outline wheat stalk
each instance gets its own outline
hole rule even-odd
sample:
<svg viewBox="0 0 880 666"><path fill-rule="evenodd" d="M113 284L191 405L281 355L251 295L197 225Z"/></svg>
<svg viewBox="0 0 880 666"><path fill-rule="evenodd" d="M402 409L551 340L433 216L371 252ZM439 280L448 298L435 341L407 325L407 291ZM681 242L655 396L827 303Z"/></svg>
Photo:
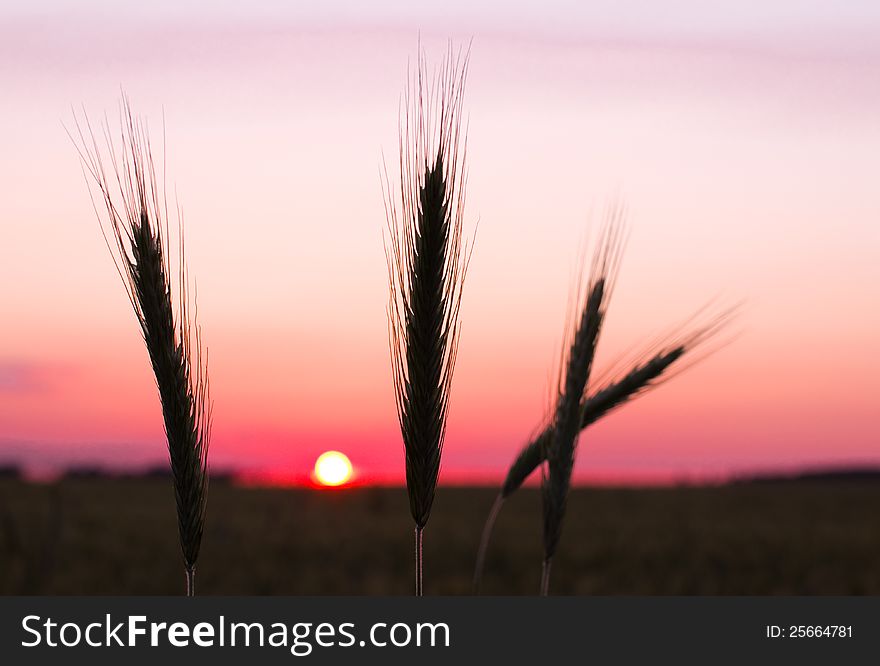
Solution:
<svg viewBox="0 0 880 666"><path fill-rule="evenodd" d="M121 129L117 145L113 140L106 120L102 127L106 152L111 164L109 174L104 167L101 147L87 119L85 134L79 120L75 119L78 137L74 139L84 167L104 208L104 215L100 214L93 196L102 231L135 312L152 365L161 402L176 503L179 537L185 568L187 596L194 596L194 577L205 520L208 484L207 460L212 420L206 353L202 347L200 329L196 321L195 300L190 298L184 252L182 221L180 227L177 308L173 302L167 207L163 189L158 181L146 124L134 117L128 99L123 97L120 113Z"/></svg>
<svg viewBox="0 0 880 666"><path fill-rule="evenodd" d="M468 54L453 56L451 49L438 74L430 79L423 55L403 100L399 138L400 162L400 194L394 197L386 174L384 181L388 234L385 242L390 288L388 312L392 374L399 422L404 445L407 488L411 513L415 526L415 594L422 595L422 539L434 499L445 437L447 413L460 332L459 312L469 253L463 247L462 225L465 199L465 137L461 124L462 100L467 68Z"/></svg>
<svg viewBox="0 0 880 666"><path fill-rule="evenodd" d="M581 428L585 429L607 415L668 381L716 350L711 348L705 355L694 358L694 354L708 342L717 339L717 335L727 327L736 312L736 307L706 315L704 308L679 327L673 334L661 337L618 365L629 369L624 373L611 369L604 373L606 380L600 383L601 388L586 395L582 404ZM505 500L523 485L525 481L544 461L545 451L552 436L552 429L547 425L518 452L510 467L485 523L481 537L474 574L474 591L479 591L488 546L495 522ZM691 360L689 364L682 364L686 360Z"/></svg>

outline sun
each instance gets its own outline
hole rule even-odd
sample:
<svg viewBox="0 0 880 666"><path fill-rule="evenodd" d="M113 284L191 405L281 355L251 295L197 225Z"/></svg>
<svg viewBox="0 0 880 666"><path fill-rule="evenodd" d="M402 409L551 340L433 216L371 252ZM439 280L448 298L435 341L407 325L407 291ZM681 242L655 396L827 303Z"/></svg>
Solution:
<svg viewBox="0 0 880 666"><path fill-rule="evenodd" d="M320 455L316 461L314 469L314 476L318 483L325 486L338 486L343 484L351 479L353 470L350 460L345 454L337 451L327 451Z"/></svg>

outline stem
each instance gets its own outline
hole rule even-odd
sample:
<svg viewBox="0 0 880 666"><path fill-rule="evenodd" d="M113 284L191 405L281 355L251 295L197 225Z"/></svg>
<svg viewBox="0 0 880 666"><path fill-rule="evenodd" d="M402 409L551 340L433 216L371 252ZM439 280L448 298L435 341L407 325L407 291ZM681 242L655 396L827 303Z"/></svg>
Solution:
<svg viewBox="0 0 880 666"><path fill-rule="evenodd" d="M485 560L489 542L497 516L502 506L504 499L503 495L499 493L494 502L487 517L483 530L479 547L475 568L473 582L473 590L474 594L479 594Z"/></svg>
<svg viewBox="0 0 880 666"><path fill-rule="evenodd" d="M415 527L415 596L423 597L423 533L424 527Z"/></svg>
<svg viewBox="0 0 880 666"><path fill-rule="evenodd" d="M549 557L543 560L540 595L543 596L549 596L549 587L552 558Z"/></svg>
<svg viewBox="0 0 880 666"><path fill-rule="evenodd" d="M185 571L186 577L186 597L195 597L195 587L194 582L195 572L194 567L186 567Z"/></svg>

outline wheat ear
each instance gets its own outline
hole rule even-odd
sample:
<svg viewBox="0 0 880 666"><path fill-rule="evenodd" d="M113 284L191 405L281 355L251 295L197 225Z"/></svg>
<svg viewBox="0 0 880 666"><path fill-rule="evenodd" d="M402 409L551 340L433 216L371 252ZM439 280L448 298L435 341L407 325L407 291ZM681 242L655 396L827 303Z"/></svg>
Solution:
<svg viewBox="0 0 880 666"><path fill-rule="evenodd" d="M402 103L399 140L400 156L400 193L394 196L386 174L384 182L388 233L386 247L390 292L388 311L392 373L399 423L404 444L406 479L411 514L415 524L415 593L422 595L422 538L430 515L440 469L452 381L459 340L461 295L470 253L463 246L463 218L465 198L465 136L462 126L462 100L467 68L467 54L453 56L451 49L437 76L429 77L423 56Z"/></svg>
<svg viewBox="0 0 880 666"><path fill-rule="evenodd" d="M718 339L718 334L725 330L736 313L736 307L707 314L704 307L684 324L677 327L674 333L661 337L621 363L628 370L624 373L612 369L604 374L607 378L598 389L588 394L583 401L581 428L585 429L610 413L658 387L715 350L710 348L707 353L694 358L696 351L704 348L707 342ZM538 432L518 453L509 469L484 525L476 561L474 579L474 591L479 592L486 555L494 524L505 500L523 485L524 481L543 463L545 450L552 435L549 425ZM684 364L689 359L693 362Z"/></svg>
<svg viewBox="0 0 880 666"><path fill-rule="evenodd" d="M541 588L542 595L548 595L550 569L561 535L583 411L581 407L582 400L591 372L596 349L619 260L621 247L619 224L615 216L605 229L593 262L589 283L573 328L569 334L569 342L562 366L563 372L557 395L552 424L552 435L543 447L546 464L542 478L543 528L544 555Z"/></svg>
<svg viewBox="0 0 880 666"><path fill-rule="evenodd" d="M133 115L127 98L123 98L120 114L121 128L118 143L113 142L107 122L103 124L104 147L111 163L109 174L104 167L101 147L86 118L84 131L78 119L76 143L84 167L104 208L104 215L98 214L104 236L135 312L154 372L162 409L176 503L179 537L185 568L187 596L194 596L194 576L204 528L208 487L207 462L212 419L206 353L202 348L200 329L196 321L195 301L190 299L185 261L182 224L180 230L177 309L173 303L167 207L163 189L157 178L147 127Z"/></svg>

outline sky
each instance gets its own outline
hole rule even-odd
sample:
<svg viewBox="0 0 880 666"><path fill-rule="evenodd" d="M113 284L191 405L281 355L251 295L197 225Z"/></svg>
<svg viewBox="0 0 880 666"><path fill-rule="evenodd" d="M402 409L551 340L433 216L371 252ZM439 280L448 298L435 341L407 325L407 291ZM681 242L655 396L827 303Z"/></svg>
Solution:
<svg viewBox="0 0 880 666"><path fill-rule="evenodd" d="M125 8L108 1L0 4L0 229L0 460L21 463L38 474L65 465L97 465L115 469L159 465L165 458L160 406L137 325L100 233L74 147L66 133L77 111L115 123L121 88L160 138L164 122L166 179L186 219L188 261L198 289L199 315L210 356L215 419L211 464L284 479L302 479L325 449L345 451L363 481L401 482L404 456L395 414L387 345L382 164L394 175L399 100L420 44L430 62L439 62L449 42L472 46L466 98L469 174L465 229L477 238L463 301L463 333L453 389L441 482L497 481L545 414L578 253L610 200L627 207L629 240L599 350L598 369L683 321L707 302L743 304L731 344L582 435L576 473L582 481L631 483L721 479L741 474L841 465L880 465L880 427L877 420L880 253L880 7L877 3L783 2L477 2L451 0L440 5L387 0L378 3L182 2L163 0Z"/></svg>

